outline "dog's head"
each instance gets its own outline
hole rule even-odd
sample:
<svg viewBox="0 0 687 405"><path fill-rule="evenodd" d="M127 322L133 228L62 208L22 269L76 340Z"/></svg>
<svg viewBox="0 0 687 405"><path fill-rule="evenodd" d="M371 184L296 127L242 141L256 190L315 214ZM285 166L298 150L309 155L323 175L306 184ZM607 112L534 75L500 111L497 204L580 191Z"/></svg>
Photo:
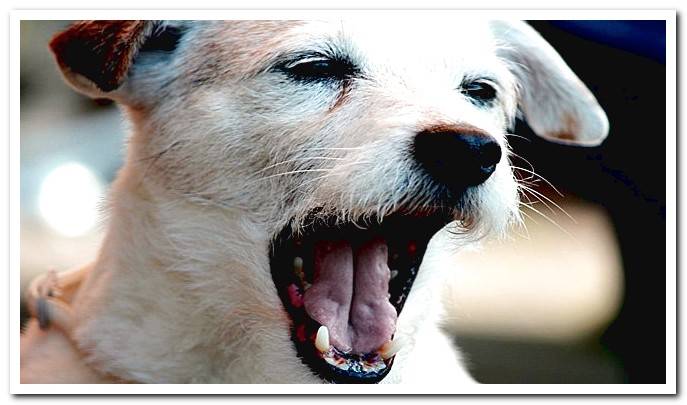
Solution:
<svg viewBox="0 0 687 405"><path fill-rule="evenodd" d="M291 319L291 338L304 361L325 379L337 381L377 381L388 372L396 349L390 341L431 237L446 225L459 235L478 235L501 230L518 216L518 189L508 159L507 133L519 110L538 135L556 142L589 145L601 143L609 128L606 117L594 98L558 55L535 31L522 22L380 21L376 19L341 22L257 21L199 22L93 21L76 24L52 40L51 47L69 83L88 96L112 98L126 107L135 127L130 164L138 164L148 180L177 198L243 213L257 234L266 240L271 269L254 275L273 285Z"/></svg>

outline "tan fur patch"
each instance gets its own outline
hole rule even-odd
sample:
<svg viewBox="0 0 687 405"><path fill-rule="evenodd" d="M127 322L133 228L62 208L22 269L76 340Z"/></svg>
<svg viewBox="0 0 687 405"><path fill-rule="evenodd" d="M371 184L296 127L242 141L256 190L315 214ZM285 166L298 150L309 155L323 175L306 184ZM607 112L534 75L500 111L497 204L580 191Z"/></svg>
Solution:
<svg viewBox="0 0 687 405"><path fill-rule="evenodd" d="M575 134L577 134L579 130L578 126L577 121L571 114L567 113L563 115L562 121L564 129L560 131L550 134L554 137L558 139L571 141L575 141L577 138Z"/></svg>
<svg viewBox="0 0 687 405"><path fill-rule="evenodd" d="M284 47L283 43L289 39L288 31L292 28L304 23L299 21L227 21L207 26L203 38L207 38L207 42L197 45L203 49L203 59L190 60L186 72L192 79L194 85L198 85L212 83L218 80L226 80L230 76L234 78L241 78L253 75L262 70L267 62L276 56L280 49Z"/></svg>
<svg viewBox="0 0 687 405"><path fill-rule="evenodd" d="M424 132L429 133L444 133L448 132L457 133L471 134L483 136L489 136L489 134L484 130L469 124L442 124L438 125L432 126L424 130Z"/></svg>

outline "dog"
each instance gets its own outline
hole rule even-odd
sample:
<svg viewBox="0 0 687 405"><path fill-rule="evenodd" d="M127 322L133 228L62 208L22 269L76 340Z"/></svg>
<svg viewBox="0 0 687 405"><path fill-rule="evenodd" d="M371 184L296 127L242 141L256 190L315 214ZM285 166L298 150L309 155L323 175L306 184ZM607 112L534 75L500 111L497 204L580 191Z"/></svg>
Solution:
<svg viewBox="0 0 687 405"><path fill-rule="evenodd" d="M520 21L363 19L348 21L89 21L76 22L52 39L50 47L67 82L84 95L117 101L131 124L126 160L109 193L107 233L95 262L68 274L51 273L33 283L26 297L33 315L21 340L21 383L399 383L466 384L474 382L449 338L440 330L441 306L437 297L443 274L452 269L448 254L486 235L500 235L518 220L518 185L509 162L508 132L519 113L542 138L563 144L598 145L607 135L609 123L597 100L550 45L532 27Z"/></svg>

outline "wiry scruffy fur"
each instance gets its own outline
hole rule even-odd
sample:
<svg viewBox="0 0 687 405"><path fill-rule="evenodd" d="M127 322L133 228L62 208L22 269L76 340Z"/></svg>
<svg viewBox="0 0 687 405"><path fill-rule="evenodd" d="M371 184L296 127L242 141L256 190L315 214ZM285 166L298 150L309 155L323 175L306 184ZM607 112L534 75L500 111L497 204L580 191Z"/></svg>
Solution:
<svg viewBox="0 0 687 405"><path fill-rule="evenodd" d="M594 144L605 138L609 123L594 98L547 43L522 22L383 20L339 21L263 21L125 22L102 38L98 36L110 22L83 22L55 38L52 46L67 81L78 90L93 97L107 97L119 102L131 124L126 161L109 193L109 220L105 239L92 269L71 302L75 324L70 336L54 327L42 332L33 319L22 340L21 382L266 383L322 383L297 356L289 334L289 322L270 275L268 252L272 238L295 217L295 232L315 207L344 221L388 214L401 207L414 208L429 203L435 190L415 167L409 149L416 134L433 126L475 127L495 138L504 152L495 172L485 183L468 191L460 210L463 221L450 224L432 240L417 279L399 320L396 334L406 341L384 383L414 382L462 384L471 381L448 337L439 331L440 307L437 297L448 254L482 234L503 232L509 223L518 220L518 188L509 164L506 135L519 109L538 134L560 142ZM347 54L363 74L343 87L293 82L275 68L282 58L324 48ZM497 83L498 97L489 107L472 102L459 89L468 77L488 77ZM171 27L182 33L174 49L146 50L147 38Z"/></svg>

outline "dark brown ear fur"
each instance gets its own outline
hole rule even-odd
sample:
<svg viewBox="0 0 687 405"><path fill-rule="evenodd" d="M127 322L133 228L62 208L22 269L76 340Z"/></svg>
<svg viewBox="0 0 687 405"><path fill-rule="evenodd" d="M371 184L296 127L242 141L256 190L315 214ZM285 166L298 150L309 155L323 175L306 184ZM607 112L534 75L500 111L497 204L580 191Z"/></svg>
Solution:
<svg viewBox="0 0 687 405"><path fill-rule="evenodd" d="M64 31L56 35L50 42L50 47L55 56L60 67L65 73L78 74L89 80L100 90L104 92L109 92L118 88L124 80L130 65L139 47L152 28L152 21L130 20L99 20L95 21L82 21L74 23Z"/></svg>

